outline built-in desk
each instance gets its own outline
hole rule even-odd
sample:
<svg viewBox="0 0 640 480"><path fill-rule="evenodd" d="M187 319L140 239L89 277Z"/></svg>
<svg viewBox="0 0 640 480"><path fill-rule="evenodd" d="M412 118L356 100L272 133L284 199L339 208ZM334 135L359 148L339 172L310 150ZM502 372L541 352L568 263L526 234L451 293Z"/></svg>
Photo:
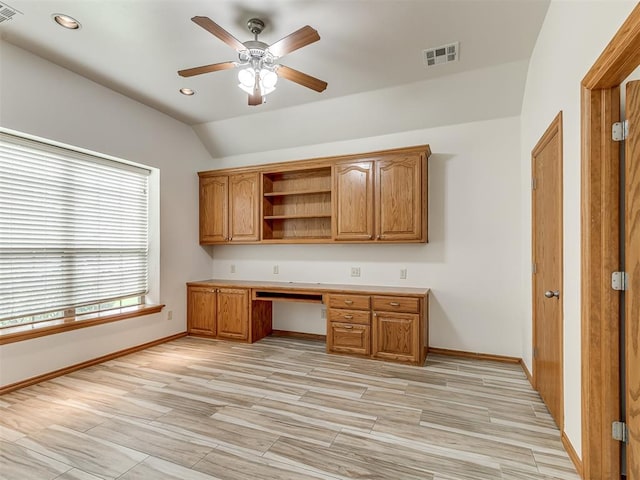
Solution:
<svg viewBox="0 0 640 480"><path fill-rule="evenodd" d="M235 281L212 279L188 283L187 329L189 334L225 339L239 340L252 343L272 333L272 301L323 303L327 306L327 333L326 340L328 352L366 356L379 359L406 362L420 365L424 363L428 341L428 288L415 288L283 282Z"/></svg>

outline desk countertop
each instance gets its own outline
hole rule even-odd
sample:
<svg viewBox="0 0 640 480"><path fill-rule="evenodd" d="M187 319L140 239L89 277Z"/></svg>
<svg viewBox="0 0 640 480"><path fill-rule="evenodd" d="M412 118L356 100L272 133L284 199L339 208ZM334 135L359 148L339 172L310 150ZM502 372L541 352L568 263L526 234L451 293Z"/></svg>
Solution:
<svg viewBox="0 0 640 480"><path fill-rule="evenodd" d="M247 288L259 290L303 292L328 293L356 292L359 293L377 295L375 294L385 295L394 294L412 296L424 296L428 294L430 289L425 287L372 286L368 285L317 283L285 282L237 280L209 279L207 280L188 282L187 285L192 286L219 286L231 288Z"/></svg>

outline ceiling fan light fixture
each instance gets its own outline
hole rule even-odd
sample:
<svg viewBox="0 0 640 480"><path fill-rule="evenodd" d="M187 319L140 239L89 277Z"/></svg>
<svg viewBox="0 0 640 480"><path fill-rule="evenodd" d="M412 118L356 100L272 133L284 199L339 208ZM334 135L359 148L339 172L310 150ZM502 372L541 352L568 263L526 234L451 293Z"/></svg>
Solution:
<svg viewBox="0 0 640 480"><path fill-rule="evenodd" d="M253 68L249 67L244 69L239 70L238 75L238 79L241 85L252 89L254 85L255 79L255 72Z"/></svg>
<svg viewBox="0 0 640 480"><path fill-rule="evenodd" d="M262 69L260 72L260 81L261 85L266 89L275 89L276 84L278 80L278 76L275 72L270 70Z"/></svg>
<svg viewBox="0 0 640 480"><path fill-rule="evenodd" d="M64 28L72 30L76 30L81 28L80 22L68 15L57 13L51 15L53 19L58 25Z"/></svg>

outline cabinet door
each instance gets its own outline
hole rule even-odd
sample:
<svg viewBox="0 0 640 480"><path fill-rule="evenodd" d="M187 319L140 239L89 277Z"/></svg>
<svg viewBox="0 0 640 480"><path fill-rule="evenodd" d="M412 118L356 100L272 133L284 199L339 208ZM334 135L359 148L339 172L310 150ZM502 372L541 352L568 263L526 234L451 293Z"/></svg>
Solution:
<svg viewBox="0 0 640 480"><path fill-rule="evenodd" d="M259 173L251 173L232 175L229 179L229 206L230 240L233 242L259 241Z"/></svg>
<svg viewBox="0 0 640 480"><path fill-rule="evenodd" d="M204 177L200 179L200 210L199 214L200 222L200 244L206 244L226 242L229 236L228 231L228 176L215 176L213 177Z"/></svg>
<svg viewBox="0 0 640 480"><path fill-rule="evenodd" d="M380 312L374 312L373 321L373 356L377 358L410 362L417 363L420 359L420 331L419 333L420 318L418 314L411 314Z"/></svg>
<svg viewBox="0 0 640 480"><path fill-rule="evenodd" d="M187 329L189 333L199 335L216 336L216 293L214 288L210 287L188 287L187 322Z"/></svg>
<svg viewBox="0 0 640 480"><path fill-rule="evenodd" d="M373 238L373 216L374 212L373 203L374 198L373 161L362 162L336 165L334 171L334 211L333 234L334 240L369 240Z"/></svg>
<svg viewBox="0 0 640 480"><path fill-rule="evenodd" d="M376 204L376 239L384 241L405 241L409 240L426 241L426 229L423 229L423 222L426 222L426 207L423 203L422 180L422 158L419 154L405 157L396 157L376 162Z"/></svg>
<svg viewBox="0 0 640 480"><path fill-rule="evenodd" d="M249 292L245 289L228 289L223 288L218 289L217 308L217 333L218 337L242 340L248 340L249 320Z"/></svg>
<svg viewBox="0 0 640 480"><path fill-rule="evenodd" d="M329 321L327 325L327 351L366 355L370 355L370 325L365 325L353 324L333 322Z"/></svg>

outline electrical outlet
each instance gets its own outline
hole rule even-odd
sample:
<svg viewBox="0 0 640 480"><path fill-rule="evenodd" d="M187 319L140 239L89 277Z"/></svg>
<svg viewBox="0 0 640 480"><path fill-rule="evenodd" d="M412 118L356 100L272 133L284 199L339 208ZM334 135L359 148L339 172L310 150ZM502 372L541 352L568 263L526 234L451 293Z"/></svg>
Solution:
<svg viewBox="0 0 640 480"><path fill-rule="evenodd" d="M236 266L235 264L231 264L230 267L230 273L236 273Z"/></svg>
<svg viewBox="0 0 640 480"><path fill-rule="evenodd" d="M279 274L279 267L278 265L274 265L273 268L273 274Z"/></svg>
<svg viewBox="0 0 640 480"><path fill-rule="evenodd" d="M173 316L173 314L172 310L169 310L167 313L167 319L168 321L172 320Z"/></svg>
<svg viewBox="0 0 640 480"><path fill-rule="evenodd" d="M360 267L351 267L351 277L360 277L361 271Z"/></svg>
<svg viewBox="0 0 640 480"><path fill-rule="evenodd" d="M400 279L407 279L407 269L405 268L400 270Z"/></svg>
<svg viewBox="0 0 640 480"><path fill-rule="evenodd" d="M321 319L326 319L327 317L326 308L322 308L321 311Z"/></svg>

